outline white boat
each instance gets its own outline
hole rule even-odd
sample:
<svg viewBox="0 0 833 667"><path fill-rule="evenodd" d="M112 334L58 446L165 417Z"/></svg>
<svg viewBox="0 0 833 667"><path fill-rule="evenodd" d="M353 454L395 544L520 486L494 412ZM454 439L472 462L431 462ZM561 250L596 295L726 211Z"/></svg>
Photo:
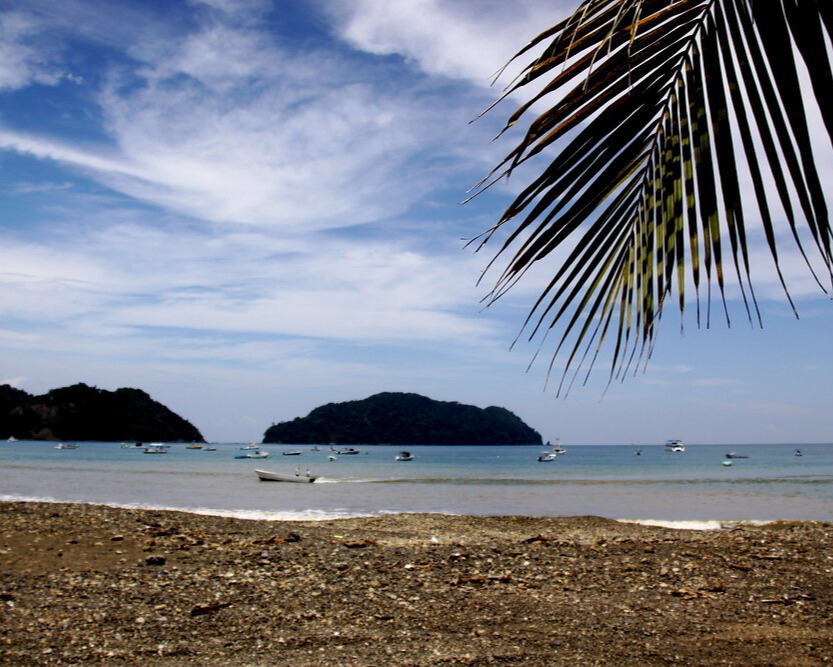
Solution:
<svg viewBox="0 0 833 667"><path fill-rule="evenodd" d="M143 453L148 454L164 454L168 453L168 446L160 443L150 443L143 449Z"/></svg>
<svg viewBox="0 0 833 667"><path fill-rule="evenodd" d="M259 449L259 445L257 445L254 443L250 443L247 445L239 448L242 450L255 450Z"/></svg>
<svg viewBox="0 0 833 667"><path fill-rule="evenodd" d="M282 455L287 456L296 456L301 454L301 451L294 450L292 451L284 451L283 450Z"/></svg>
<svg viewBox="0 0 833 667"><path fill-rule="evenodd" d="M54 449L77 449L79 445L72 443L60 443L54 447L56 448Z"/></svg>
<svg viewBox="0 0 833 667"><path fill-rule="evenodd" d="M303 476L298 474L294 475L288 475L256 469L255 472L261 481L291 482L292 483L312 483L317 479L316 477L308 474Z"/></svg>
<svg viewBox="0 0 833 667"><path fill-rule="evenodd" d="M268 452L259 450L255 450L251 451L248 451L243 455L234 458L241 459L262 459L269 458L270 454Z"/></svg>
<svg viewBox="0 0 833 667"><path fill-rule="evenodd" d="M412 461L415 457L408 451L401 451L395 458L396 461Z"/></svg>
<svg viewBox="0 0 833 667"><path fill-rule="evenodd" d="M347 447L347 448L342 449L337 452L338 455L351 455L358 454L361 452L360 451L351 447Z"/></svg>
<svg viewBox="0 0 833 667"><path fill-rule="evenodd" d="M547 462L556 460L557 456L565 454L566 450L558 437L554 446L548 441L546 446L551 446L551 449L543 451L538 457L538 462Z"/></svg>
<svg viewBox="0 0 833 667"><path fill-rule="evenodd" d="M16 442L19 440L15 437L13 436L9 436L6 441L11 443Z"/></svg>
<svg viewBox="0 0 833 667"><path fill-rule="evenodd" d="M685 446L681 440L667 440L665 446L665 451L670 452L685 452Z"/></svg>

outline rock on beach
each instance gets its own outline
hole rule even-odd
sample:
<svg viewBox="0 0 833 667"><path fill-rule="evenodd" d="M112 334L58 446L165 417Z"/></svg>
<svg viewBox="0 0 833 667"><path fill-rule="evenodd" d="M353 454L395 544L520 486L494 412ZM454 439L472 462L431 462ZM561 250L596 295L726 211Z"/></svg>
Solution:
<svg viewBox="0 0 833 667"><path fill-rule="evenodd" d="M124 665L499 665L658 665L677 664L822 665L833 661L833 525L826 523L776 523L763 526L741 525L714 531L677 530L622 523L594 517L537 518L404 515L316 522L272 522L87 505L0 502L0 665L56 665L85 664Z"/></svg>

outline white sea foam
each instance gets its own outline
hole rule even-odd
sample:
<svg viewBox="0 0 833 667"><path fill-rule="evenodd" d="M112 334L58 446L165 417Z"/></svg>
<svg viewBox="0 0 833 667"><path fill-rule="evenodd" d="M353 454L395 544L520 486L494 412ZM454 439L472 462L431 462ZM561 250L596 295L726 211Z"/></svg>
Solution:
<svg viewBox="0 0 833 667"><path fill-rule="evenodd" d="M618 521L622 523L632 523L642 525L684 530L700 530L702 531L726 529L741 525L755 525L753 526L765 525L773 521L767 520L667 520L645 519L619 519Z"/></svg>
<svg viewBox="0 0 833 667"><path fill-rule="evenodd" d="M324 521L351 518L369 517L374 515L369 513L347 512L330 512L315 510L308 510L288 512L239 509L230 509L179 507L166 506L143 503L104 503L61 500L49 497L31 497L11 495L0 495L0 501L9 502L38 502L60 504L81 504L116 508L158 511L174 511L200 515L266 521Z"/></svg>

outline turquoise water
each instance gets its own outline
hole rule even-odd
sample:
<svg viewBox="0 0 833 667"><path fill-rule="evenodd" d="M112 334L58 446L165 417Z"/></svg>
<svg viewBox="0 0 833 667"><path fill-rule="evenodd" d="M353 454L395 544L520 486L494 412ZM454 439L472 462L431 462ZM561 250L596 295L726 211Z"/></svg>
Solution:
<svg viewBox="0 0 833 667"><path fill-rule="evenodd" d="M638 457L633 446L572 446L554 462L537 462L541 447L414 446L409 449L415 456L414 462L395 462L399 447L378 446L358 447L362 453L329 461L327 447L315 452L308 446L263 446L273 456L264 460L238 460L241 444L220 444L216 451L190 450L181 444L172 444L167 455L147 455L137 448L123 448L117 443L81 443L75 450L56 450L52 442L0 442L0 498L8 500L45 500L165 508L248 517L291 519L375 515L383 513L422 512L481 515L573 516L595 515L618 519L657 520L673 522L789 519L833 521L833 445L689 445L684 453L665 452L662 446L643 446ZM320 477L315 484L259 483L254 468L292 474L296 467ZM731 467L721 465L728 450L750 457L734 460ZM282 456L284 450L301 450L301 456ZM804 456L793 456L799 446Z"/></svg>

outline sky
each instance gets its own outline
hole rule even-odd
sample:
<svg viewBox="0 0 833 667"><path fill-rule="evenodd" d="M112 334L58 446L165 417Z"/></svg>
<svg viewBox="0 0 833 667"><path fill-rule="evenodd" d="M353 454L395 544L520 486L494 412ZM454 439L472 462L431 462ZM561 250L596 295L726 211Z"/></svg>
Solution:
<svg viewBox="0 0 833 667"><path fill-rule="evenodd" d="M497 303L483 308L495 270L478 282L498 245L476 252L465 242L489 228L525 182L522 173L463 204L470 190L513 146L513 136L492 140L521 99L508 98L476 122L470 122L499 97L513 70L493 84L493 74L532 37L564 16L576 0L398 0L0 0L0 381L35 394L79 382L105 389L138 387L195 425L208 441L257 441L271 424L304 416L321 404L360 399L382 391L415 392L439 400L508 408L547 439L576 444L657 444L674 437L690 443L833 442L833 356L830 341L833 304L809 279L797 258L786 252L782 264L801 319L793 317L761 243L753 245L754 279L765 326L751 327L734 291L729 292L730 327L718 317L707 330L669 310L648 367L606 389L607 365L599 361L586 384L559 398L546 374L552 342L530 366L541 340L513 342L551 267L542 266ZM833 162L825 160L821 180L831 184Z"/></svg>

